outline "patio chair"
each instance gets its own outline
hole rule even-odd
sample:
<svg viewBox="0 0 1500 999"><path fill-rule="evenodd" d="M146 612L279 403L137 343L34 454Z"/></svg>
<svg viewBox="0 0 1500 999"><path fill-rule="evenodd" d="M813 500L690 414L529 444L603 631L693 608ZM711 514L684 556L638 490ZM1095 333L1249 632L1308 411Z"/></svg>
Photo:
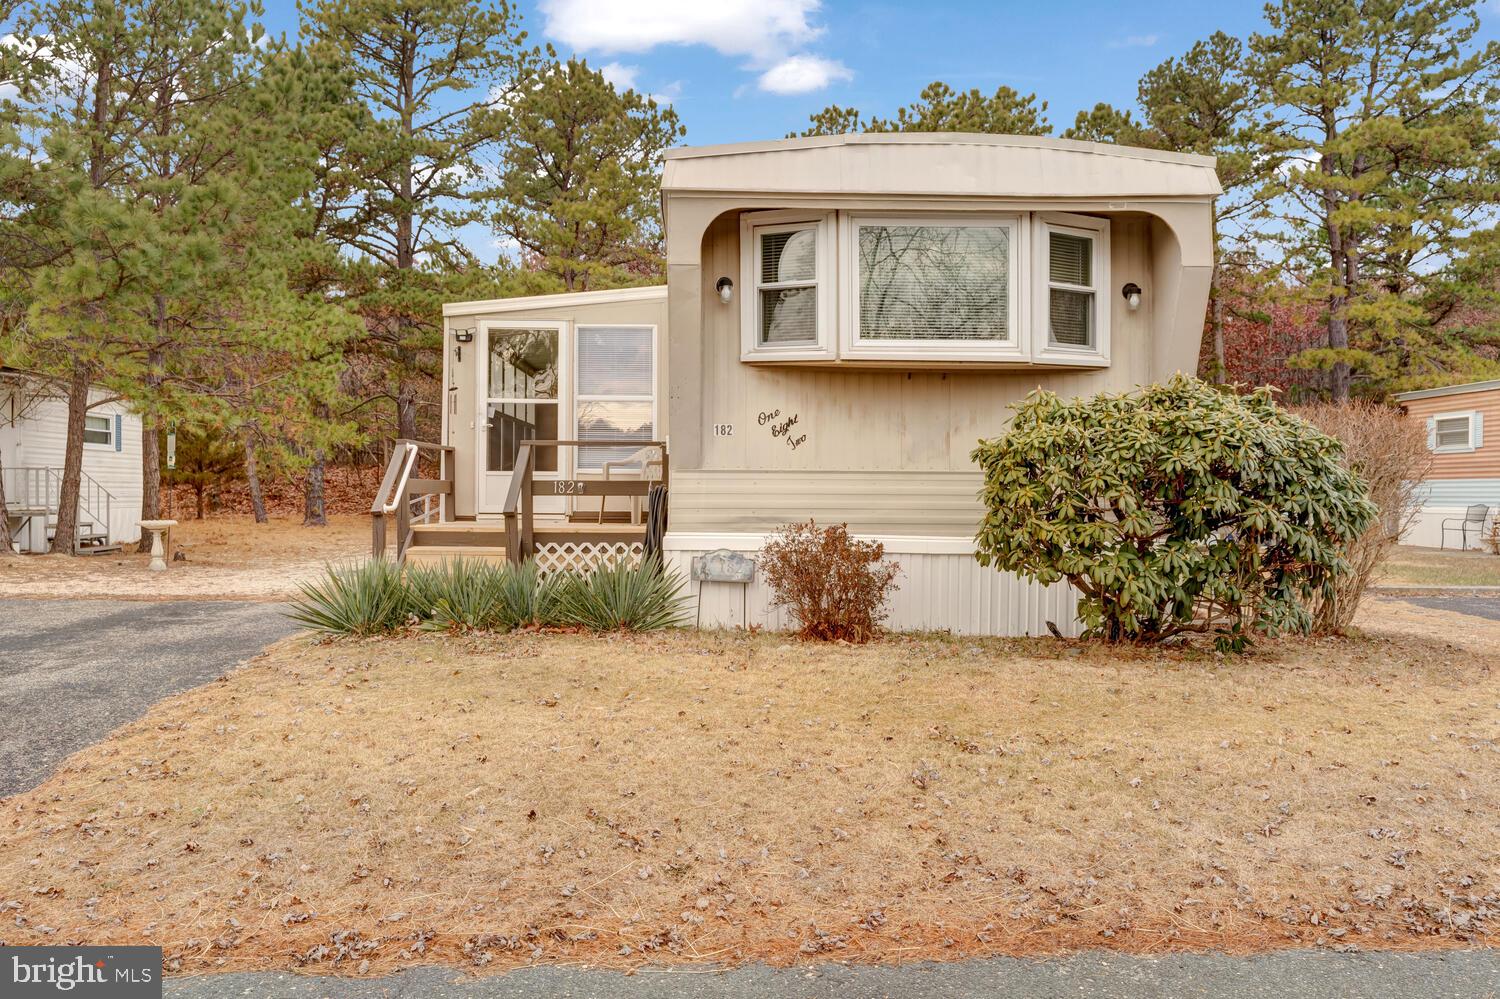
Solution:
<svg viewBox="0 0 1500 999"><path fill-rule="evenodd" d="M1468 507L1463 518L1447 518L1441 521L1440 550L1444 549L1446 544L1446 531L1451 530L1459 530L1461 537L1461 550L1467 550L1467 533L1472 528L1478 537L1482 537L1483 528L1490 508L1483 504L1476 504Z"/></svg>
<svg viewBox="0 0 1500 999"><path fill-rule="evenodd" d="M621 472L633 473L643 480L653 481L660 480L663 461L659 447L644 447L623 458L604 462L601 466L604 480L608 481ZM642 510L642 496L631 496L631 525L635 524L641 520ZM604 522L608 496L601 496L598 523Z"/></svg>

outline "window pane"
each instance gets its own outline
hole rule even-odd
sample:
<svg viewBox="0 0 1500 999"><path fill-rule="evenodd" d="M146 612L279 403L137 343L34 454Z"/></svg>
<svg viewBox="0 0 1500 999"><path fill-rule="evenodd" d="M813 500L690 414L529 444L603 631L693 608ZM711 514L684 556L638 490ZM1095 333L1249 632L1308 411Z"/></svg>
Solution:
<svg viewBox="0 0 1500 999"><path fill-rule="evenodd" d="M1091 347L1093 342L1093 318L1094 296L1093 292L1081 292L1051 288L1050 311L1050 342L1055 345L1079 347Z"/></svg>
<svg viewBox="0 0 1500 999"><path fill-rule="evenodd" d="M1092 240L1086 237L1053 232L1049 234L1050 280L1054 282L1086 286L1092 285L1091 265L1092 249Z"/></svg>
<svg viewBox="0 0 1500 999"><path fill-rule="evenodd" d="M628 327L578 327L578 392L582 395L653 395L652 374L652 332L650 328Z"/></svg>
<svg viewBox="0 0 1500 999"><path fill-rule="evenodd" d="M861 339L966 340L1003 340L1009 338L1009 231L997 226L860 226L858 232L859 270L859 335Z"/></svg>
<svg viewBox="0 0 1500 999"><path fill-rule="evenodd" d="M489 337L488 398L557 399L559 331L551 329L517 329L513 330L490 330Z"/></svg>
<svg viewBox="0 0 1500 999"><path fill-rule="evenodd" d="M791 282L811 282L816 280L816 231L811 229L788 232L767 233L761 235L761 272L760 283Z"/></svg>
<svg viewBox="0 0 1500 999"><path fill-rule="evenodd" d="M1470 447L1470 421L1468 417L1450 417L1436 420L1436 442L1438 447Z"/></svg>
<svg viewBox="0 0 1500 999"><path fill-rule="evenodd" d="M492 471L513 471L520 444L527 440L558 440L558 406L554 403L490 403L487 407L487 470ZM537 449L534 468L539 471L557 471L557 448Z"/></svg>
<svg viewBox="0 0 1500 999"><path fill-rule="evenodd" d="M759 342L763 345L786 344L811 344L817 342L817 291L815 287L760 291L760 321Z"/></svg>
<svg viewBox="0 0 1500 999"><path fill-rule="evenodd" d="M583 402L578 405L578 440L583 441L596 441L609 442L615 446L587 446L578 448L578 467L588 469L599 469L604 461L621 460L638 450L643 443L653 439L652 404L648 402L611 402Z"/></svg>
<svg viewBox="0 0 1500 999"><path fill-rule="evenodd" d="M83 438L85 443L105 444L107 445L111 443L112 422L109 416L86 416L86 422Z"/></svg>

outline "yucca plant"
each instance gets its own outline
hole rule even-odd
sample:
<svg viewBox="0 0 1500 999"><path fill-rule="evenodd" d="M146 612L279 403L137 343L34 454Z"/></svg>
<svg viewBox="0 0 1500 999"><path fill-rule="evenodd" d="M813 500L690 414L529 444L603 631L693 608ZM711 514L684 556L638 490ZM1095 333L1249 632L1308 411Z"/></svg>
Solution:
<svg viewBox="0 0 1500 999"><path fill-rule="evenodd" d="M560 624L558 603L561 591L566 583L566 576L542 576L533 560L519 566L508 566L499 583L497 596L501 613L509 628L532 626L542 627Z"/></svg>
<svg viewBox="0 0 1500 999"><path fill-rule="evenodd" d="M686 624L688 603L680 576L668 570L656 559L646 559L638 567L610 566L600 567L585 575L567 578L562 584L557 599L558 622L599 631L618 630L647 631Z"/></svg>
<svg viewBox="0 0 1500 999"><path fill-rule="evenodd" d="M484 630L510 630L516 624L506 613L501 595L510 567L499 567L479 560L459 558L445 561L436 567L413 567L407 571L407 586L424 629L461 631Z"/></svg>
<svg viewBox="0 0 1500 999"><path fill-rule="evenodd" d="M350 566L329 566L321 580L300 583L301 594L291 601L287 614L293 620L313 630L330 634L364 636L388 633L403 626L411 612L411 600L398 566L383 560L373 560Z"/></svg>

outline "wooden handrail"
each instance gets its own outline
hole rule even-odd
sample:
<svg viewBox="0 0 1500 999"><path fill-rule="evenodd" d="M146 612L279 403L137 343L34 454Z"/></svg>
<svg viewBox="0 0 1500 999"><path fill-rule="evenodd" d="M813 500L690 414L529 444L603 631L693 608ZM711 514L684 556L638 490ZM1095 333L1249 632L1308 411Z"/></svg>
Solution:
<svg viewBox="0 0 1500 999"><path fill-rule="evenodd" d="M613 446L611 441L549 440L530 439L522 442L519 446L502 510L505 521L507 560L519 564L532 554L534 545L534 511L536 450L544 448ZM653 485L666 486L669 476L669 462L666 442L661 441L632 442L640 450L655 448L660 452L661 477L657 481L588 479L589 495L649 495Z"/></svg>
<svg viewBox="0 0 1500 999"><path fill-rule="evenodd" d="M394 512L397 523L397 560L403 558L411 539L410 504L414 498L433 495L441 496L438 514L440 520L447 520L451 514L447 497L452 496L456 487L450 459L455 455L455 447L403 438L397 440L370 511L372 516L372 557L382 558L386 549L387 516ZM437 452L439 462L438 479L413 478L420 462L420 453L423 449Z"/></svg>

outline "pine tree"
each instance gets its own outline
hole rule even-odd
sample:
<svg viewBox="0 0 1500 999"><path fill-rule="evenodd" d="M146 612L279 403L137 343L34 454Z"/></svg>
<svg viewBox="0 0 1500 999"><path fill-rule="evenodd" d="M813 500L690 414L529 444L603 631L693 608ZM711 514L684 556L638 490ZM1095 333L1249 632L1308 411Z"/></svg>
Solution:
<svg viewBox="0 0 1500 999"><path fill-rule="evenodd" d="M496 110L514 93L516 82L531 58L511 7L501 0L320 0L303 7L303 33L316 57L345 67L369 118L343 151L348 195L328 204L338 223L332 232L361 259L349 275L347 290L367 326L359 344L394 401L397 436L416 437L419 382L435 377L439 358L441 269L472 260L455 233L464 225L481 220L483 210L476 193L482 151L496 142Z"/></svg>
<svg viewBox="0 0 1500 999"><path fill-rule="evenodd" d="M1327 347L1305 352L1303 363L1328 371L1331 398L1347 400L1355 371L1377 383L1409 370L1466 365L1464 346L1432 333L1431 321L1413 290L1423 284L1422 270L1451 262L1500 195L1496 81L1500 42L1478 43L1480 19L1476 0L1281 0L1266 7L1267 32L1251 36L1251 72L1271 108L1259 132L1265 145L1280 157L1279 168L1265 193L1281 232L1270 232L1290 263L1308 274L1309 293L1326 303Z"/></svg>
<svg viewBox="0 0 1500 999"><path fill-rule="evenodd" d="M686 133L673 110L631 90L620 93L601 74L576 58L565 63L547 63L528 75L515 100L506 108L500 184L488 194L494 205L492 223L498 232L514 241L530 264L558 278L565 291L614 286L663 277L658 177L663 151Z"/></svg>
<svg viewBox="0 0 1500 999"><path fill-rule="evenodd" d="M1100 103L1089 112L1080 112L1065 137L1217 156L1217 171L1225 193L1216 201L1214 222L1215 262L1211 279L1210 306L1206 330L1212 378L1222 379L1225 371L1225 298L1221 289L1224 257L1235 251L1225 244L1225 230L1247 220L1255 209L1254 188L1258 170L1264 169L1264 158L1258 158L1251 128L1257 93L1243 72L1244 50L1240 40L1219 31L1206 40L1195 43L1183 56L1168 59L1144 74L1137 87L1141 116Z"/></svg>
<svg viewBox="0 0 1500 999"><path fill-rule="evenodd" d="M955 91L946 83L935 81L922 90L917 101L898 109L895 118L863 117L859 110L832 105L810 116L810 127L802 132L802 136L831 135L858 132L965 132L1024 135L1050 135L1053 129L1045 117L1047 102L1037 102L1036 93L1024 95L1009 87L1002 86L988 96L976 88L961 92Z"/></svg>

